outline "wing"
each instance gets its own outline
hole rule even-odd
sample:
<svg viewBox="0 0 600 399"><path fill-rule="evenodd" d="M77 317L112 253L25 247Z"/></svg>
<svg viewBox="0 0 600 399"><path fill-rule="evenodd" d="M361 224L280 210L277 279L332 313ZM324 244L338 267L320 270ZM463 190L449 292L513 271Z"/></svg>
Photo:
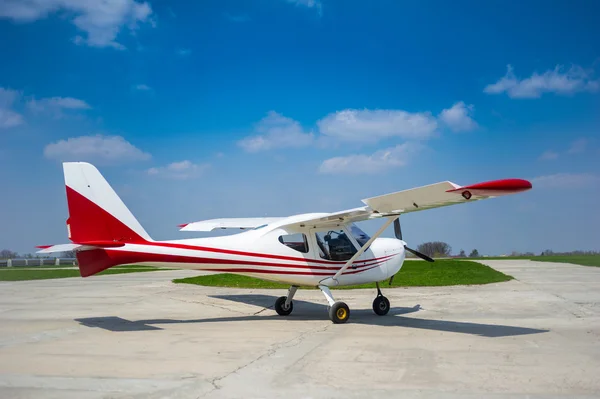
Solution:
<svg viewBox="0 0 600 399"><path fill-rule="evenodd" d="M288 225L309 226L315 228L334 226L341 223L355 222L412 212L469 202L517 193L531 189L531 183L525 180L517 179L505 179L492 181L466 186L461 186L448 181L369 198L362 200L367 206L314 217L309 216L303 219L294 218Z"/></svg>
<svg viewBox="0 0 600 399"><path fill-rule="evenodd" d="M300 215L289 217L233 218L215 219L179 225L181 231L211 231L217 229L248 229L258 227L286 219L284 225L302 227L309 226L314 228L332 226L342 223L355 222L452 205L512 194L532 189L531 183L525 180L517 179L504 179L463 186L448 181L369 198L362 200L367 206L326 214L316 214Z"/></svg>
<svg viewBox="0 0 600 399"><path fill-rule="evenodd" d="M283 217L260 217L258 218L226 218L206 220L179 225L181 231L206 231L206 232L218 229L247 229L259 227L265 225L284 219Z"/></svg>
<svg viewBox="0 0 600 399"><path fill-rule="evenodd" d="M326 214L320 214L316 217L311 214L305 215L300 215L300 217L291 217L290 220L291 221L285 225L303 227L308 226L314 228L318 227L333 226L343 223L353 222L366 220L374 218L378 218L382 216L366 206L364 207L357 208Z"/></svg>
<svg viewBox="0 0 600 399"><path fill-rule="evenodd" d="M407 213L462 203L518 193L532 188L531 183L525 180L517 179L505 179L480 183L467 186L460 186L454 183L447 181L412 189L370 198L362 200L372 209L380 213Z"/></svg>

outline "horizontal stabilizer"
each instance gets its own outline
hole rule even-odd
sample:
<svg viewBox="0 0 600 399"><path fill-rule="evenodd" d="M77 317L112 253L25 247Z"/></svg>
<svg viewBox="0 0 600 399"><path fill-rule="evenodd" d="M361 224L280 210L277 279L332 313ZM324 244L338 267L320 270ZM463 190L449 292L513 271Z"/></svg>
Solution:
<svg viewBox="0 0 600 399"><path fill-rule="evenodd" d="M41 248L41 250L36 253L50 253L63 252L77 250L87 250L101 248L112 248L121 247L125 245L124 243L111 241L87 241L85 242L75 243L69 244L47 245L38 246L35 248Z"/></svg>
<svg viewBox="0 0 600 399"><path fill-rule="evenodd" d="M76 244L59 244L57 245L48 245L38 246L35 248L39 248L42 250L35 252L38 253L51 253L66 252L75 250L75 249L80 247L82 245Z"/></svg>

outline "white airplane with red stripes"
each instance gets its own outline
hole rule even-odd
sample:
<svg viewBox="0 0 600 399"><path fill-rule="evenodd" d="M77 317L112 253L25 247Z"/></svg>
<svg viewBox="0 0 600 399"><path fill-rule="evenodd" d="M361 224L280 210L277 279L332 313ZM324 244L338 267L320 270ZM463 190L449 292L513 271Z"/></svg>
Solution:
<svg viewBox="0 0 600 399"><path fill-rule="evenodd" d="M448 181L374 197L362 200L364 206L338 212L301 214L287 217L231 218L207 220L180 225L181 231L211 231L217 229L243 229L240 233L227 236L156 241L151 238L97 169L93 165L83 162L65 162L63 166L69 215L67 222L68 237L72 243L40 247L40 253L75 251L81 276L88 277L118 265L133 264L239 274L291 285L287 294L277 299L274 308L279 315L286 316L292 313L294 296L299 286L316 286L322 291L329 305L329 317L335 323L345 323L350 317L349 307L343 302L335 300L329 288L366 283L376 283L377 295L373 302L373 311L379 315L388 314L390 302L381 292L379 283L391 279L402 267L407 251L427 261L435 260L408 247L402 236L399 220L401 214L457 204L522 192L532 188L531 182L520 179L497 180L466 186L460 186ZM371 238L356 226L356 222L381 218L385 222ZM393 222L396 238L379 238L385 229Z"/></svg>

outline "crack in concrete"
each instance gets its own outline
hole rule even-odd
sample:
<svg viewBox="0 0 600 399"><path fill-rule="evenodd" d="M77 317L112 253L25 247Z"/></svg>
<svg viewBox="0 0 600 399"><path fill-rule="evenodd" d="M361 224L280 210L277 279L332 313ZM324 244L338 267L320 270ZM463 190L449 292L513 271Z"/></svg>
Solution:
<svg viewBox="0 0 600 399"><path fill-rule="evenodd" d="M264 353L247 363L240 366L223 376L214 378L208 381L213 387L213 389L197 397L197 399L205 397L215 391L223 388L224 387L219 385L219 382L234 374L236 374L241 370L246 368L254 364L264 358L272 356L281 349L300 345L308 336L326 331L331 326L329 324L323 327L302 332L297 336L289 340L273 345ZM303 359L306 355L314 350L313 348L299 360Z"/></svg>
<svg viewBox="0 0 600 399"><path fill-rule="evenodd" d="M226 311L234 312L240 314L245 315L248 313L221 306L213 303L205 302L204 302L200 300L187 300L179 298L171 297L170 296L167 298L181 302L187 303L191 303L195 304L204 305L216 308L223 310L228 310Z"/></svg>
<svg viewBox="0 0 600 399"><path fill-rule="evenodd" d="M262 307L264 308L254 313L253 314L253 315L257 315L261 313L266 310L271 309L273 309L273 306L268 306L270 307Z"/></svg>

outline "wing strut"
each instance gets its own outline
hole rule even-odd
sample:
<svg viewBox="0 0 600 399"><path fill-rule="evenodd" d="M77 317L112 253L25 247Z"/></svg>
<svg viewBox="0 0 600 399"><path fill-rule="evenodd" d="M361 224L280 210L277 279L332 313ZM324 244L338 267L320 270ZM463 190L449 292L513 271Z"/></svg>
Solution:
<svg viewBox="0 0 600 399"><path fill-rule="evenodd" d="M374 240L380 236L387 227L399 217L399 215L394 215L396 216L389 217L382 227L352 256L344 265L331 279L337 283L337 279L347 268L351 266L356 259L361 256L366 249L371 245Z"/></svg>

